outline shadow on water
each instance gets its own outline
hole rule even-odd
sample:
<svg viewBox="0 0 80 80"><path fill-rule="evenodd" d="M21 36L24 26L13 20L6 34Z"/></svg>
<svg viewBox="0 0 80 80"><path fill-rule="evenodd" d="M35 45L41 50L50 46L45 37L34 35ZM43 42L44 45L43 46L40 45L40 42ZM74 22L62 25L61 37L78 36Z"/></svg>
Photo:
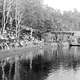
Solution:
<svg viewBox="0 0 80 80"><path fill-rule="evenodd" d="M43 52L43 56L42 54L37 55L31 59L29 58L19 58L17 66L18 65L19 67L17 68L19 72L16 73L15 68L16 70L15 66L15 62L14 60L11 64L9 61L5 61L5 64L2 68L3 63L1 63L0 68L0 80L7 80L5 79L3 79L3 73L5 74L4 77L8 78L6 79L9 80L18 80L18 78L14 78L17 73L20 75L15 77L19 77L20 80L45 80L48 76L49 78L49 74L52 73L54 74L55 73L63 68L63 70L67 70L68 71L70 70L77 71L80 66L80 53L79 55L80 51L78 50L80 50L78 46L75 50L75 47L73 47L69 49L65 49L59 48L56 50L50 51L47 49L46 51L46 48ZM47 79L50 80L52 79ZM59 78L58 80L60 80ZM2 69L3 68L5 69Z"/></svg>

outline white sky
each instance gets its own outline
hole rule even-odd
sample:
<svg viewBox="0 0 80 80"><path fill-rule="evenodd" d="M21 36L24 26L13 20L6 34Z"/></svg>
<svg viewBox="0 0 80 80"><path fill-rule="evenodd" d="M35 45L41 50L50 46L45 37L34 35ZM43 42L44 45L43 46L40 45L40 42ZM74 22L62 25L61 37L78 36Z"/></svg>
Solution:
<svg viewBox="0 0 80 80"><path fill-rule="evenodd" d="M80 0L44 0L44 4L48 4L47 5L54 8L55 9L60 9L62 11L67 10L65 11L73 10L75 7L80 13Z"/></svg>

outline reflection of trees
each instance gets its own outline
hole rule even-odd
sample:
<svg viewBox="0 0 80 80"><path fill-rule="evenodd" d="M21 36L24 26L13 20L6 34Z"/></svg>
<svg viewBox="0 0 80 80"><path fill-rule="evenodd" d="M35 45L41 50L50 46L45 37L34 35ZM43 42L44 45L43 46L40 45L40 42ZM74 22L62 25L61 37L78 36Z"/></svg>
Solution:
<svg viewBox="0 0 80 80"><path fill-rule="evenodd" d="M57 50L59 51L54 51L52 54L48 52L47 53L47 49L44 54L46 54L43 56L47 57L45 58L51 62L51 68L54 70L58 70L60 67L61 64L63 68L69 70L67 69L72 69L76 70L77 68L78 66L79 68L80 62L79 55L76 54L78 53L74 53L73 54L74 50L71 50L75 48L70 48L70 51L68 48L66 51L62 51L65 49L60 49L62 48L58 49ZM49 56L50 55L52 56Z"/></svg>
<svg viewBox="0 0 80 80"><path fill-rule="evenodd" d="M77 56L73 54L72 55L70 51L65 51L67 52L62 51L62 49L58 49L54 51L51 53L49 50L47 53L47 50L43 52L46 52L42 55L38 55L34 56L32 60L32 64L31 63L31 62L30 60L32 59L26 59L25 57L22 57L22 60L20 57L20 60L19 60L17 65L19 66L19 70L20 78L22 80L27 80L25 79L32 80L42 80L40 79L45 78L47 77L49 73L53 71L54 74L55 72L56 71L60 69L60 67L64 67L62 68L68 70L70 69L77 70L78 65L80 64L80 60L79 56L75 57ZM14 74L18 74L16 73L15 72L16 67L15 69L16 66L15 65L16 60L14 63L14 60L11 64L9 60L9 62L4 61L6 62L4 62L5 64L4 68L6 76L10 79L12 80L14 76ZM1 77L0 75L1 78L2 74L1 76L2 72L1 71L0 73ZM31 65L33 66L32 67L31 69L30 65ZM1 70L1 68L0 66L0 72Z"/></svg>
<svg viewBox="0 0 80 80"><path fill-rule="evenodd" d="M21 80L24 80L22 79L27 80L25 79L32 80L42 80L40 79L48 75L49 68L51 63L47 61L42 57L44 56L39 55L35 57L34 57L32 61L32 69L28 68L30 67L29 62L30 61L24 60L20 61L21 66L20 64L20 70Z"/></svg>

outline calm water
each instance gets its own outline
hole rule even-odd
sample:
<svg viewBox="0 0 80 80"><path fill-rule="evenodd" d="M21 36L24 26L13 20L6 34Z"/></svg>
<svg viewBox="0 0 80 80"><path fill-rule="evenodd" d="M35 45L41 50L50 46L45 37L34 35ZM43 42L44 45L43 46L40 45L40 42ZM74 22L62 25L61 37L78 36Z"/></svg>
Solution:
<svg viewBox="0 0 80 80"><path fill-rule="evenodd" d="M10 75L9 72L9 67L8 63L6 67L5 68L5 69L7 73L5 74L9 74L9 77L11 77L10 80L80 80L80 47L72 47L68 49L66 49L58 48L57 50L47 51L49 50L44 50L44 54L40 55L38 55L34 57L31 59L26 59L24 58L19 60L18 66L17 70L18 69L16 73L17 74L16 77L18 77L13 79L13 75L15 74L14 71L14 69L15 71L14 66L15 68L14 63L11 69Z"/></svg>

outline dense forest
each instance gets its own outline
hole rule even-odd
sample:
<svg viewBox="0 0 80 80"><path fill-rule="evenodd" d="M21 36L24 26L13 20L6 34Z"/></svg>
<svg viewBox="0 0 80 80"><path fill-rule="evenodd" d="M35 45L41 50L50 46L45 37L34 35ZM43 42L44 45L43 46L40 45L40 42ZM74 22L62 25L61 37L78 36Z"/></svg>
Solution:
<svg viewBox="0 0 80 80"><path fill-rule="evenodd" d="M9 11L8 15L7 14L5 14L6 15L6 18L8 17L8 19L5 20L8 20L9 19L9 17L12 17L12 23L15 26L15 21L14 19L16 14L15 13L16 13L16 10L15 9L17 8L17 15L19 22L20 25L23 25L27 27L30 27L34 29L38 29L39 31L45 32L45 31L51 31L52 29L53 31L71 31L72 30L74 31L74 30L80 30L80 12L79 12L75 8L74 11L64 11L63 13L60 10L57 10L52 8L46 5L43 5L43 0L7 0L7 2L5 6L6 6L6 13ZM2 18L3 18L3 14L2 14L2 11L5 11L3 10L3 2L4 0L0 0L0 10L1 12L0 12L0 27L2 27ZM14 3L16 3L16 6L14 6L14 4L11 4L12 5L11 7L10 10L8 9L8 5L9 3L8 2L13 1ZM6 26L7 26L7 23L10 23L10 21L9 22L7 21ZM15 7L17 7L15 8ZM8 16L9 15L9 16ZM11 27L11 26L10 26Z"/></svg>

